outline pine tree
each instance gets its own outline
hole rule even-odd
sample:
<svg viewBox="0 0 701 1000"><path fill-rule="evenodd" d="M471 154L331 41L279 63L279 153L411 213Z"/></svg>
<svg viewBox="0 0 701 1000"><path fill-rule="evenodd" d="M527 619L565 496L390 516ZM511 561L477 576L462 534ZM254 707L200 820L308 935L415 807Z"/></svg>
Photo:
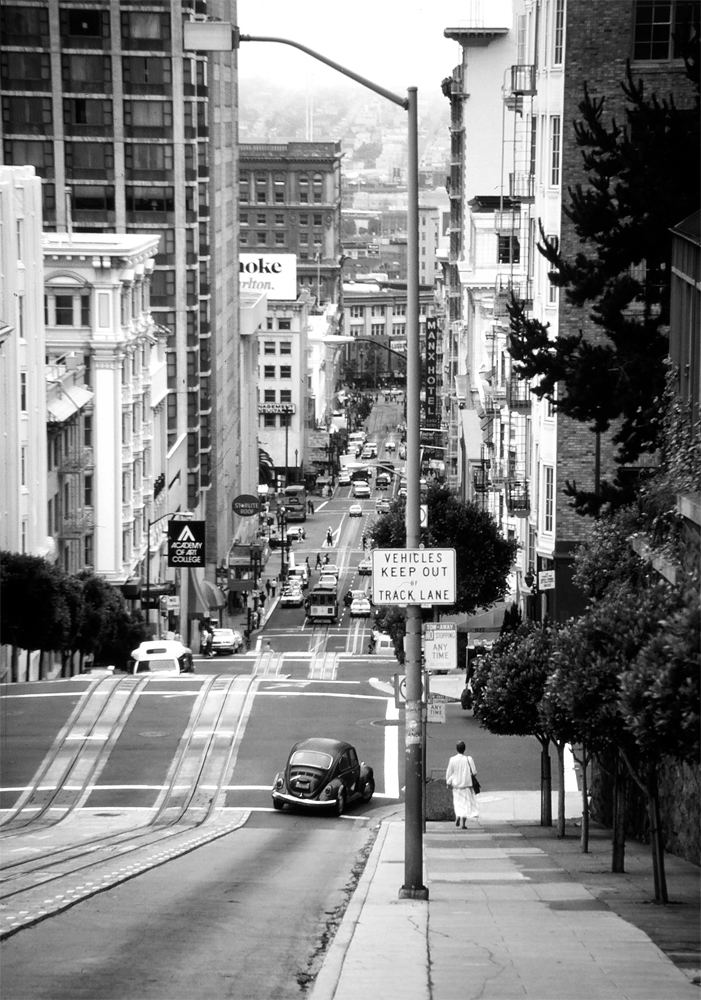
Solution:
<svg viewBox="0 0 701 1000"><path fill-rule="evenodd" d="M698 181L700 164L698 34L694 51L687 59L687 73L695 95L694 108L678 108L672 95L663 101L648 93L642 81L635 82L629 69L622 89L625 96L625 124L604 121L605 98L596 99L585 89L574 131L587 173L587 184L568 189L569 204L563 207L584 247L570 260L562 254L556 242L547 239L541 225L539 250L552 266L550 280L563 290L571 305L589 308L589 316L601 333L595 340L586 338L581 330L551 338L547 326L529 316L518 302L511 304L509 349L519 376L535 380L534 394L550 399L559 411L590 426L593 431L606 432L613 426L619 464L635 464L643 454L654 452L659 444L668 337L672 228L698 208Z"/></svg>

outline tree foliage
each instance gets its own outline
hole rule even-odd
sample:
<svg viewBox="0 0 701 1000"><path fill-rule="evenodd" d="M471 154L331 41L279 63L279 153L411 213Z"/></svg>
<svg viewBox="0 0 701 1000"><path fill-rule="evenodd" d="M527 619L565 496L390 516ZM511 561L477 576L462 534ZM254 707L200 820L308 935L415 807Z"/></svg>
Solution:
<svg viewBox="0 0 701 1000"><path fill-rule="evenodd" d="M457 575L456 603L443 609L447 613L465 612L472 615L478 608L486 607L503 598L507 589L508 576L516 551L515 543L504 539L492 517L475 504L463 501L443 486L433 484L427 491L428 527L421 538L427 548L442 548L451 547L456 549ZM405 503L400 499L395 501L389 513L378 519L371 532L374 546L380 548L406 548Z"/></svg>
<svg viewBox="0 0 701 1000"><path fill-rule="evenodd" d="M551 281L564 290L568 301L578 307L590 306L589 316L602 334L595 342L576 330L551 338L547 326L530 317L518 303L511 304L510 350L518 374L536 381L532 391L551 400L558 410L602 433L614 425L614 442L619 446L618 461L630 464L658 447L661 429L659 404L664 391L670 285L671 228L698 207L699 146L698 79L694 79L696 107L678 108L673 97L660 99L633 79L630 68L622 88L625 99L625 124L604 121L605 99L592 97L586 85L575 132L587 175L587 184L569 188L569 204L564 207L584 248L571 259L565 257L556 241L549 241L542 229L539 249L552 267Z"/></svg>

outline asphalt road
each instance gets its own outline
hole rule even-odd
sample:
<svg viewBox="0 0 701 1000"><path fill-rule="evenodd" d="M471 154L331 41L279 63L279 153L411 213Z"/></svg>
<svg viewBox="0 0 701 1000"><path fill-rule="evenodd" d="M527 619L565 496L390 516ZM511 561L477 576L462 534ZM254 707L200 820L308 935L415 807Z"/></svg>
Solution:
<svg viewBox="0 0 701 1000"><path fill-rule="evenodd" d="M130 998L236 998L240 1000L297 997L317 968L382 816L402 808L403 758L399 715L391 691L391 676L401 669L396 661L367 654L371 620L351 620L346 608L336 625L311 628L302 609L276 609L265 628L273 652L197 661L195 676L125 684L91 678L7 687L1 692L0 829L2 972L2 1000ZM375 770L376 794L370 804L352 806L341 819L318 813L276 813L271 809L270 786L294 742L311 734L347 739ZM485 789L537 790L539 781L539 747L535 741L492 737L456 704L448 704L446 723L427 726L427 770L443 770L458 738L465 738ZM327 553L341 568L340 590L368 588L369 580L358 575L362 536L375 516L376 493L363 504L363 518L349 518L349 488L323 503L306 523L307 537L293 547L297 561ZM380 443L396 429L398 405L377 404L370 419L370 435ZM328 526L333 530L333 547L323 545Z"/></svg>

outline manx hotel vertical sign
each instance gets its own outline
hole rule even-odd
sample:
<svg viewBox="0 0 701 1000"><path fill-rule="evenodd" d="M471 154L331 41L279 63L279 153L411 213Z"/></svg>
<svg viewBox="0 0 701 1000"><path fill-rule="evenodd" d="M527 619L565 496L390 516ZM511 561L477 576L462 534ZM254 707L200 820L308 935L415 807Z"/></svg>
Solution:
<svg viewBox="0 0 701 1000"><path fill-rule="evenodd" d="M437 355L439 320L435 317L427 317L425 323L426 350L425 405L425 427L436 428L440 427L439 397L437 392L438 372Z"/></svg>

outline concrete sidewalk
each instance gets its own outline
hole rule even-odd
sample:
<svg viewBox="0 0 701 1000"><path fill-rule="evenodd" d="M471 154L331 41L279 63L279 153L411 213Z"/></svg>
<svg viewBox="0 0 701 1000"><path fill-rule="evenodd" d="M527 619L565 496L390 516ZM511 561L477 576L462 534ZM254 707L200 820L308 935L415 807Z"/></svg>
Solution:
<svg viewBox="0 0 701 1000"><path fill-rule="evenodd" d="M594 830L591 854L580 854L577 830L570 825L566 840L556 840L555 830L486 818L462 831L450 823L429 823L424 839L425 883L429 890L428 902L398 899L404 873L404 822L395 819L382 824L365 870L311 992L313 1000L466 1000L470 998L564 1000L699 1000L699 987L691 981L698 976L699 903L699 870L693 865L667 855L671 906L654 906L649 848L639 844L627 845L627 875L610 874L610 834Z"/></svg>

